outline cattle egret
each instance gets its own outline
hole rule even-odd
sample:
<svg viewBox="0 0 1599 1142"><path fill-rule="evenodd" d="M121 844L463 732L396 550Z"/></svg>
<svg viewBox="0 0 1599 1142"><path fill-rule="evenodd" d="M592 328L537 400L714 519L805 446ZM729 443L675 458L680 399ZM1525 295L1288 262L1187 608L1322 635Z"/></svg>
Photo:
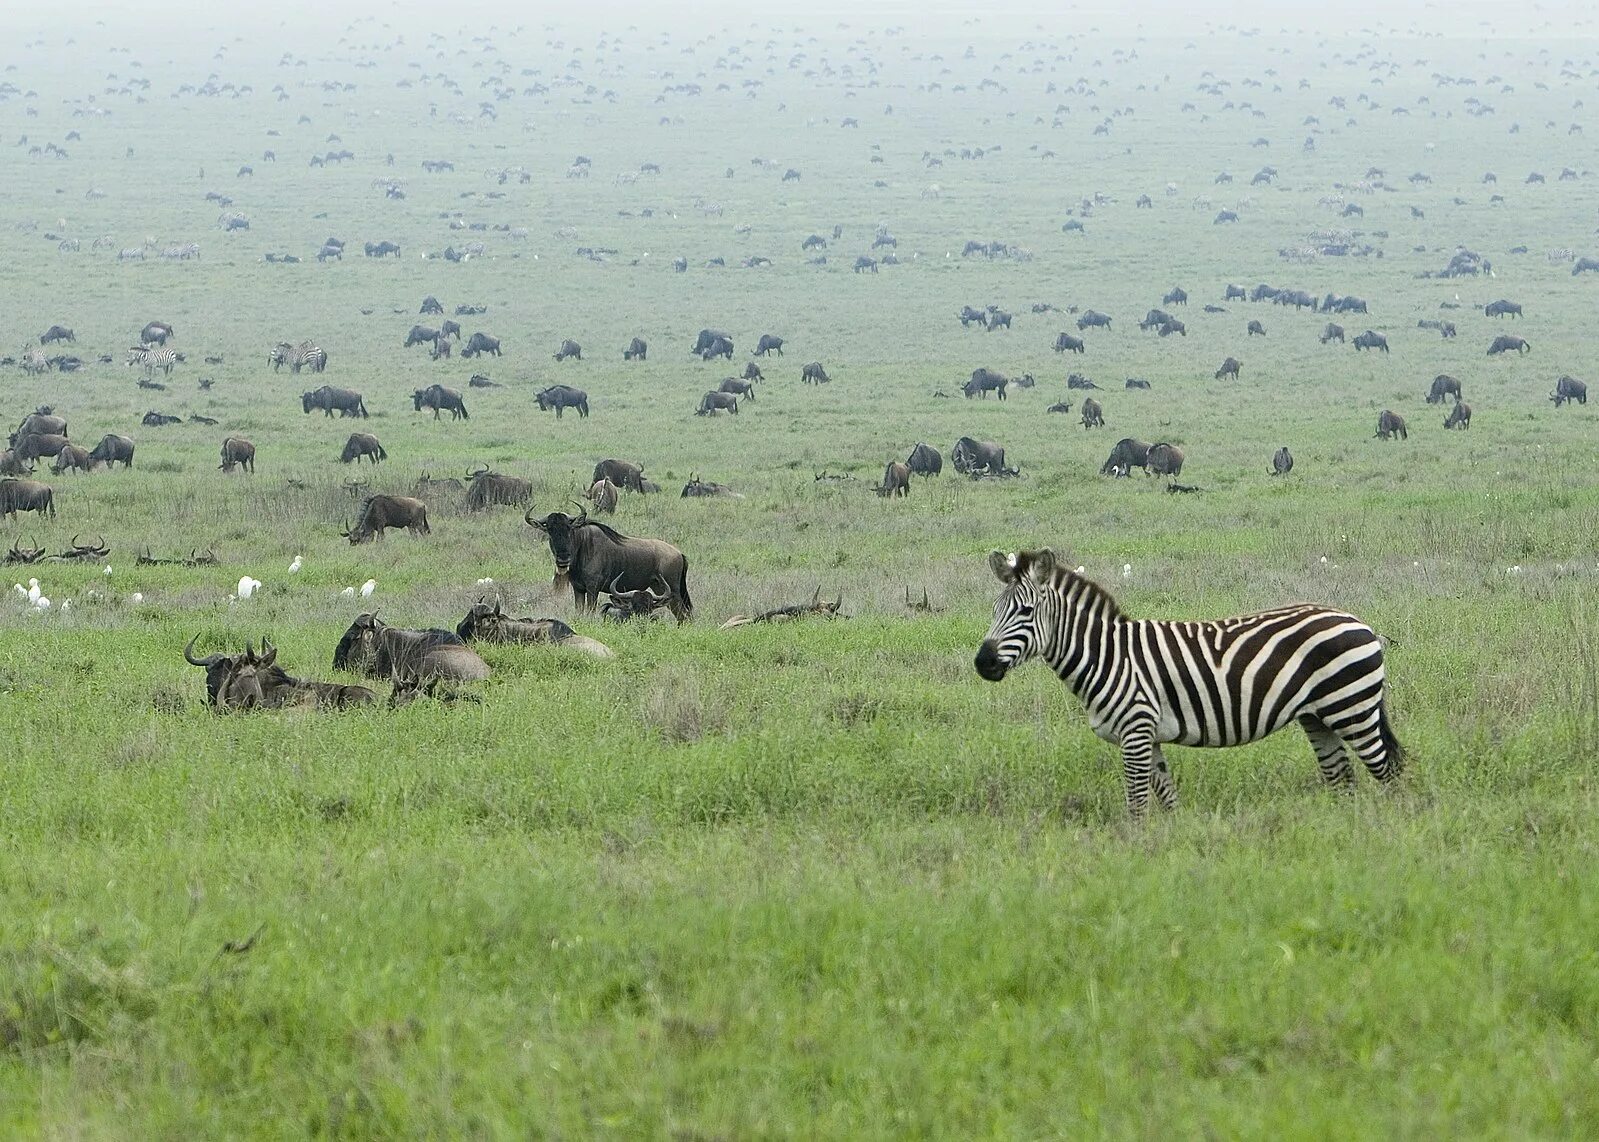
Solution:
<svg viewBox="0 0 1599 1142"><path fill-rule="evenodd" d="M133 604L142 604L144 600L142 593L135 592L131 597Z"/></svg>
<svg viewBox="0 0 1599 1142"><path fill-rule="evenodd" d="M360 594L362 598L369 598L375 590L377 584L375 579L368 579L362 586L360 590Z"/></svg>
<svg viewBox="0 0 1599 1142"><path fill-rule="evenodd" d="M27 590L19 583L14 583L13 588L14 592L20 597L25 598L27 597Z"/></svg>
<svg viewBox="0 0 1599 1142"><path fill-rule="evenodd" d="M104 576L109 577L113 574L112 566L108 565L104 567L103 572L102 572Z"/></svg>
<svg viewBox="0 0 1599 1142"><path fill-rule="evenodd" d="M1125 563L1122 572L1124 578L1130 578L1132 574L1132 568L1130 563Z"/></svg>
<svg viewBox="0 0 1599 1142"><path fill-rule="evenodd" d="M36 603L43 596L37 578L30 578L27 596L30 602Z"/></svg>
<svg viewBox="0 0 1599 1142"><path fill-rule="evenodd" d="M65 614L69 612L71 608L71 602L69 598L61 604L59 609L61 614Z"/></svg>
<svg viewBox="0 0 1599 1142"><path fill-rule="evenodd" d="M353 586L342 589L341 596L345 598L352 598L355 596L356 590Z"/></svg>
<svg viewBox="0 0 1599 1142"><path fill-rule="evenodd" d="M486 578L481 578L476 581L476 585L481 587L486 586L492 586L494 582L493 578L484 577Z"/></svg>
<svg viewBox="0 0 1599 1142"><path fill-rule="evenodd" d="M258 589L262 586L261 582L246 575L239 580L237 591L237 598L244 600L249 600Z"/></svg>
<svg viewBox="0 0 1599 1142"><path fill-rule="evenodd" d="M296 574L301 570L303 557L297 555L288 567L289 574Z"/></svg>
<svg viewBox="0 0 1599 1142"><path fill-rule="evenodd" d="M48 611L51 607L51 601L46 597L41 595L32 601L34 606L40 612Z"/></svg>

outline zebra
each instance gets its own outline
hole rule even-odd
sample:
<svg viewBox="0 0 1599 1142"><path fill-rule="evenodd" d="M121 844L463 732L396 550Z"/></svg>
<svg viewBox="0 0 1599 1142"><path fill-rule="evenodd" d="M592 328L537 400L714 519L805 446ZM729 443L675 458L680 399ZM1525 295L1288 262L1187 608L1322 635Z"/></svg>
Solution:
<svg viewBox="0 0 1599 1142"><path fill-rule="evenodd" d="M293 373L299 374L303 368L309 367L314 373L322 373L325 369L328 358L326 351L309 341L303 341L296 345L281 341L269 353L268 360L277 372L283 364L289 364Z"/></svg>
<svg viewBox="0 0 1599 1142"><path fill-rule="evenodd" d="M179 358L177 349L171 347L150 345L129 348L127 362L127 366L142 365L145 369L147 376L153 376L155 369L160 369L169 377Z"/></svg>
<svg viewBox="0 0 1599 1142"><path fill-rule="evenodd" d="M1344 748L1350 746L1376 780L1387 783L1401 772L1405 756L1386 716L1383 652L1376 632L1354 616L1318 605L1302 604L1245 616L1205 622L1129 620L1107 590L1059 564L1048 548L1033 552L991 553L988 564L1006 588L996 604L994 621L975 658L976 671L986 680L999 682L1011 668L1036 655L1045 660L1085 706L1095 735L1121 745L1127 805L1133 817L1142 816L1152 789L1163 809L1176 807L1176 786L1160 747L1163 742L1216 748L1258 741L1296 720L1306 732L1327 786L1346 789L1355 778Z"/></svg>
<svg viewBox="0 0 1599 1142"><path fill-rule="evenodd" d="M119 251L118 258L119 261L135 260L145 260L145 248L141 246L124 248Z"/></svg>

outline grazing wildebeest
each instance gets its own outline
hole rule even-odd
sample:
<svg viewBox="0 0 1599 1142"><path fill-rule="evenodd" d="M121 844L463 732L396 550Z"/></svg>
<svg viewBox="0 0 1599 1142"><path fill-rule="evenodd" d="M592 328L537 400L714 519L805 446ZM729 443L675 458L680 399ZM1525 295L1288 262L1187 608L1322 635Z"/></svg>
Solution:
<svg viewBox="0 0 1599 1142"><path fill-rule="evenodd" d="M1558 409L1563 404L1570 401L1586 405L1586 383L1569 376L1563 376L1558 379L1556 387L1550 398Z"/></svg>
<svg viewBox="0 0 1599 1142"><path fill-rule="evenodd" d="M969 437L962 437L956 443L951 455L951 462L957 472L968 475L977 474L1015 474L1016 470L1007 468L1005 463L1006 457L1004 448L996 443L977 441Z"/></svg>
<svg viewBox="0 0 1599 1142"><path fill-rule="evenodd" d="M880 497L907 496L910 489L911 469L906 463L891 460L886 467L882 483L875 490Z"/></svg>
<svg viewBox="0 0 1599 1142"><path fill-rule="evenodd" d="M1187 293L1180 287L1175 287L1165 295L1162 300L1162 304L1186 305L1188 298Z"/></svg>
<svg viewBox="0 0 1599 1142"><path fill-rule="evenodd" d="M1319 339L1322 345L1334 340L1344 344L1345 332L1342 326L1335 323L1327 323Z"/></svg>
<svg viewBox="0 0 1599 1142"><path fill-rule="evenodd" d="M42 412L36 412L25 417L11 438L11 444L14 446L17 439L31 435L57 435L66 436L68 424L65 418Z"/></svg>
<svg viewBox="0 0 1599 1142"><path fill-rule="evenodd" d="M973 323L986 326L987 322L987 315L986 311L966 304L959 313L958 317L963 327L968 327Z"/></svg>
<svg viewBox="0 0 1599 1142"><path fill-rule="evenodd" d="M170 324L159 321L151 321L141 330L140 341L145 344L154 344L165 345L166 341L175 336L175 331Z"/></svg>
<svg viewBox="0 0 1599 1142"><path fill-rule="evenodd" d="M865 255L860 255L856 259L853 265L853 272L858 274L864 272L879 273L877 260Z"/></svg>
<svg viewBox="0 0 1599 1142"><path fill-rule="evenodd" d="M52 466L52 471L59 474L68 470L77 470L87 472L92 469L89 450L69 443L60 449Z"/></svg>
<svg viewBox="0 0 1599 1142"><path fill-rule="evenodd" d="M734 378L727 378L722 381L718 391L742 396L749 400L755 400L755 382Z"/></svg>
<svg viewBox="0 0 1599 1142"><path fill-rule="evenodd" d="M1519 304L1503 299L1489 303L1484 308L1485 316L1496 317L1509 315L1519 319L1523 313L1523 307Z"/></svg>
<svg viewBox="0 0 1599 1142"><path fill-rule="evenodd" d="M415 498L386 495L372 495L362 501L356 525L341 532L354 545L383 538L386 529L404 527L414 536L427 535L430 531L425 502Z"/></svg>
<svg viewBox="0 0 1599 1142"><path fill-rule="evenodd" d="M364 404L362 394L352 389L340 388L325 385L314 391L302 393L302 411L308 415L313 409L322 409L326 417L331 417L336 409L342 417L357 416L363 418L369 417Z"/></svg>
<svg viewBox="0 0 1599 1142"><path fill-rule="evenodd" d="M586 498L595 506L597 511L607 514L614 514L617 506L620 489L607 479L602 478L593 482L585 494Z"/></svg>
<svg viewBox="0 0 1599 1142"><path fill-rule="evenodd" d="M391 254L398 258L401 254L401 248L399 244L389 240L384 240L377 242L364 242L364 254L368 257L384 257Z"/></svg>
<svg viewBox="0 0 1599 1142"><path fill-rule="evenodd" d="M1280 448L1273 456L1273 476L1282 476L1288 474L1293 468L1294 460L1286 444Z"/></svg>
<svg viewBox="0 0 1599 1142"><path fill-rule="evenodd" d="M1444 421L1444 428L1449 429L1457 428L1469 429L1472 412L1470 405L1458 400Z"/></svg>
<svg viewBox="0 0 1599 1142"><path fill-rule="evenodd" d="M42 457L54 457L69 444L67 436L59 434L31 433L25 436L13 435L12 446L20 460L30 463Z"/></svg>
<svg viewBox="0 0 1599 1142"><path fill-rule="evenodd" d="M554 385L536 394L536 400L541 411L555 410L558 420L563 416L564 407L572 407L578 410L580 417L586 418L589 414L588 396L585 391L565 385Z"/></svg>
<svg viewBox="0 0 1599 1142"><path fill-rule="evenodd" d="M131 467L133 461L135 446L134 441L124 436L107 433L89 454L90 463L105 463L109 470L119 460L126 467Z"/></svg>
<svg viewBox="0 0 1599 1142"><path fill-rule="evenodd" d="M437 345L442 334L436 329L417 324L412 326L402 347L408 348L420 344Z"/></svg>
<svg viewBox="0 0 1599 1142"><path fill-rule="evenodd" d="M730 361L733 355L734 345L731 339L726 337L720 337L712 340L700 353L702 360L709 361L719 357L723 357Z"/></svg>
<svg viewBox="0 0 1599 1142"><path fill-rule="evenodd" d="M701 355L716 342L720 340L731 341L731 335L724 331L708 328L702 328L699 332L694 345L690 352L694 355Z"/></svg>
<svg viewBox="0 0 1599 1142"><path fill-rule="evenodd" d="M1148 469L1149 453L1152 446L1148 443L1132 438L1123 438L1114 445L1107 459L1100 469L1100 475L1127 476L1133 467Z"/></svg>
<svg viewBox="0 0 1599 1142"><path fill-rule="evenodd" d="M1151 475L1175 477L1180 475L1185 459L1184 451L1179 447L1163 441L1151 445L1148 454L1148 463L1146 471Z"/></svg>
<svg viewBox="0 0 1599 1142"><path fill-rule="evenodd" d="M1409 439L1405 419L1401 416L1389 410L1383 410L1379 415L1375 436L1384 440L1388 440L1396 436L1400 439Z"/></svg>
<svg viewBox="0 0 1599 1142"><path fill-rule="evenodd" d="M1160 326L1157 332L1160 337L1167 337L1174 334L1178 334L1186 337L1186 327L1184 323L1176 319L1172 318Z"/></svg>
<svg viewBox="0 0 1599 1142"><path fill-rule="evenodd" d="M1241 363L1235 358L1229 356L1215 373L1214 378L1218 380L1228 376L1238 380L1241 369Z"/></svg>
<svg viewBox="0 0 1599 1142"><path fill-rule="evenodd" d="M564 339L554 356L555 361L559 362L569 358L581 359L581 346L572 339Z"/></svg>
<svg viewBox="0 0 1599 1142"><path fill-rule="evenodd" d="M255 446L245 438L230 436L222 441L220 470L231 473L235 466L241 466L247 471L254 473Z"/></svg>
<svg viewBox="0 0 1599 1142"><path fill-rule="evenodd" d="M598 461L590 480L596 482L603 479L608 480L619 488L639 492L646 491L642 465L613 458Z"/></svg>
<svg viewBox="0 0 1599 1142"><path fill-rule="evenodd" d="M1594 271L1599 272L1599 258L1589 256L1585 256L1577 259L1573 265L1572 276L1576 276L1584 272Z"/></svg>
<svg viewBox="0 0 1599 1142"><path fill-rule="evenodd" d="M1069 351L1075 352L1080 354L1085 353L1086 348L1085 341L1066 332L1060 332L1054 343L1054 350L1058 353Z"/></svg>
<svg viewBox="0 0 1599 1142"><path fill-rule="evenodd" d="M1158 329L1172 320L1172 316L1164 310L1156 308L1148 311L1145 318L1138 323L1141 330L1146 331L1153 329Z"/></svg>
<svg viewBox="0 0 1599 1142"><path fill-rule="evenodd" d="M763 334L759 339L757 347L752 351L752 355L765 356L772 352L783 355L784 338L770 334Z"/></svg>
<svg viewBox="0 0 1599 1142"><path fill-rule="evenodd" d="M685 485L679 498L744 498L742 494L725 484L704 481L695 473L691 473L690 479Z"/></svg>
<svg viewBox="0 0 1599 1142"><path fill-rule="evenodd" d="M1084 312L1077 321L1077 326L1080 332L1090 327L1103 327L1109 329L1111 325L1111 317L1091 309Z"/></svg>
<svg viewBox="0 0 1599 1142"><path fill-rule="evenodd" d="M737 397L734 393L719 391L710 391L703 396L695 415L700 416L713 415L721 410L737 414L739 410Z"/></svg>
<svg viewBox="0 0 1599 1142"><path fill-rule="evenodd" d="M76 338L72 329L55 323L39 337L40 346L57 342L64 342L75 343Z"/></svg>
<svg viewBox="0 0 1599 1142"><path fill-rule="evenodd" d="M1513 335L1499 335L1494 339L1489 348L1486 355L1498 355L1511 350L1515 351L1520 355L1530 351L1530 343L1523 338Z"/></svg>
<svg viewBox="0 0 1599 1142"><path fill-rule="evenodd" d="M821 362L814 361L802 366L802 383L821 384L830 383L831 378L827 374Z"/></svg>
<svg viewBox="0 0 1599 1142"><path fill-rule="evenodd" d="M523 506L532 499L532 482L524 478L502 475L491 471L486 464L466 473L469 486L465 504L469 511L480 511L492 505Z"/></svg>
<svg viewBox="0 0 1599 1142"><path fill-rule="evenodd" d="M1457 402L1461 399L1462 394L1460 382L1455 378L1447 374L1439 374L1434 380L1426 397L1427 404L1435 404L1443 402L1447 396L1453 396Z"/></svg>
<svg viewBox="0 0 1599 1142"><path fill-rule="evenodd" d="M456 629L456 635L466 642L477 641L510 644L549 644L586 653L602 659L615 658L615 652L596 640L575 633L570 626L558 619L515 618L503 615L499 601L491 605L481 601L471 607Z"/></svg>
<svg viewBox="0 0 1599 1142"><path fill-rule="evenodd" d="M1252 319L1247 323L1246 336L1253 336L1258 335L1263 336L1267 335L1263 325L1258 319Z"/></svg>
<svg viewBox="0 0 1599 1142"><path fill-rule="evenodd" d="M1369 330L1355 337L1352 342L1357 351L1369 349L1379 349L1385 354L1390 351L1385 335Z"/></svg>
<svg viewBox="0 0 1599 1142"><path fill-rule="evenodd" d="M1011 328L1012 314L1008 312L996 309L991 307L987 315L986 326L988 331L991 332L1002 326L1008 330Z"/></svg>
<svg viewBox="0 0 1599 1142"><path fill-rule="evenodd" d="M49 485L35 481L8 477L0 480L0 516L9 516L15 523L18 512L35 512L42 516L55 517L56 513L53 502L53 491Z"/></svg>
<svg viewBox="0 0 1599 1142"><path fill-rule="evenodd" d="M501 343L499 339L482 332L474 332L467 341L461 352L461 356L469 358L484 353L497 357L501 355Z"/></svg>
<svg viewBox="0 0 1599 1142"><path fill-rule="evenodd" d="M407 630L386 626L373 612L359 615L337 644L333 660L333 667L378 678L389 678L409 682L423 682L435 679L454 681L477 681L489 677L489 667L456 633L440 629Z"/></svg>
<svg viewBox="0 0 1599 1142"><path fill-rule="evenodd" d="M923 476L935 476L941 473L943 463L941 454L937 450L919 441L913 448L905 464L913 474Z"/></svg>
<svg viewBox="0 0 1599 1142"><path fill-rule="evenodd" d="M1101 405L1093 398L1085 398L1081 410L1082 424L1085 429L1104 427L1105 423Z"/></svg>
<svg viewBox="0 0 1599 1142"><path fill-rule="evenodd" d="M435 383L425 389L414 390L413 395L414 411L421 411L425 408L433 410L435 420L440 419L441 410L451 411L452 419L469 419L461 394L457 391Z"/></svg>
<svg viewBox="0 0 1599 1142"><path fill-rule="evenodd" d="M1247 292L1244 287L1231 284L1227 284L1225 291L1224 301L1239 300L1247 300Z"/></svg>
<svg viewBox="0 0 1599 1142"><path fill-rule="evenodd" d="M969 380L963 387L963 393L969 399L974 396L986 397L989 391L996 391L1001 401L1006 400L1006 389L1010 382L1004 375L985 367L981 367L973 371Z"/></svg>
<svg viewBox="0 0 1599 1142"><path fill-rule="evenodd" d="M578 518L557 511L537 520L527 511L524 522L546 533L556 565L555 587L570 584L578 611L593 612L601 591L646 589L660 579L670 594L667 604L680 623L692 617L693 605L688 592L686 558L677 547L660 540L624 536L608 526L588 518L585 510Z"/></svg>
<svg viewBox="0 0 1599 1142"><path fill-rule="evenodd" d="M367 433L353 433L349 437L341 455L341 463L359 462L362 457L368 458L374 466L380 461L387 459L387 454L375 435Z"/></svg>
<svg viewBox="0 0 1599 1142"><path fill-rule="evenodd" d="M647 342L640 338L634 337L627 348L623 352L624 360L638 360L643 361L647 359Z"/></svg>

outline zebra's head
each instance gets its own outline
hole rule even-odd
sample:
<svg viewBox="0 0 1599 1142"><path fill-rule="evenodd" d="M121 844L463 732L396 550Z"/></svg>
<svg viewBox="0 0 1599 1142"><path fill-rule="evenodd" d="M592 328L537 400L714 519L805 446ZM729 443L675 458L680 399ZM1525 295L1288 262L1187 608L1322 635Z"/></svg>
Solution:
<svg viewBox="0 0 1599 1142"><path fill-rule="evenodd" d="M995 551L989 555L989 565L1006 588L996 603L993 624L978 650L975 660L976 671L986 680L1001 681L1010 669L1026 661L1035 652L1039 640L1040 612L1050 610L1053 593L1042 589L1052 584L1056 567L1055 553L1047 548L1038 551L1007 553Z"/></svg>

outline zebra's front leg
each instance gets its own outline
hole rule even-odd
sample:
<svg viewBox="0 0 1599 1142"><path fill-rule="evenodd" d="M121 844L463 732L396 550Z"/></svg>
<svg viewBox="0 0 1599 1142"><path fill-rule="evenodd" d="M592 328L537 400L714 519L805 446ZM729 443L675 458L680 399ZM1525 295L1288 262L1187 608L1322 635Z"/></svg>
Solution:
<svg viewBox="0 0 1599 1142"><path fill-rule="evenodd" d="M1174 810L1177 806L1177 792L1174 779L1160 746L1156 744L1152 751L1152 781L1155 797L1164 810Z"/></svg>
<svg viewBox="0 0 1599 1142"><path fill-rule="evenodd" d="M1139 724L1124 731L1121 737L1126 798L1130 815L1135 819L1142 818L1147 807L1152 782L1153 758L1156 752L1152 725Z"/></svg>

